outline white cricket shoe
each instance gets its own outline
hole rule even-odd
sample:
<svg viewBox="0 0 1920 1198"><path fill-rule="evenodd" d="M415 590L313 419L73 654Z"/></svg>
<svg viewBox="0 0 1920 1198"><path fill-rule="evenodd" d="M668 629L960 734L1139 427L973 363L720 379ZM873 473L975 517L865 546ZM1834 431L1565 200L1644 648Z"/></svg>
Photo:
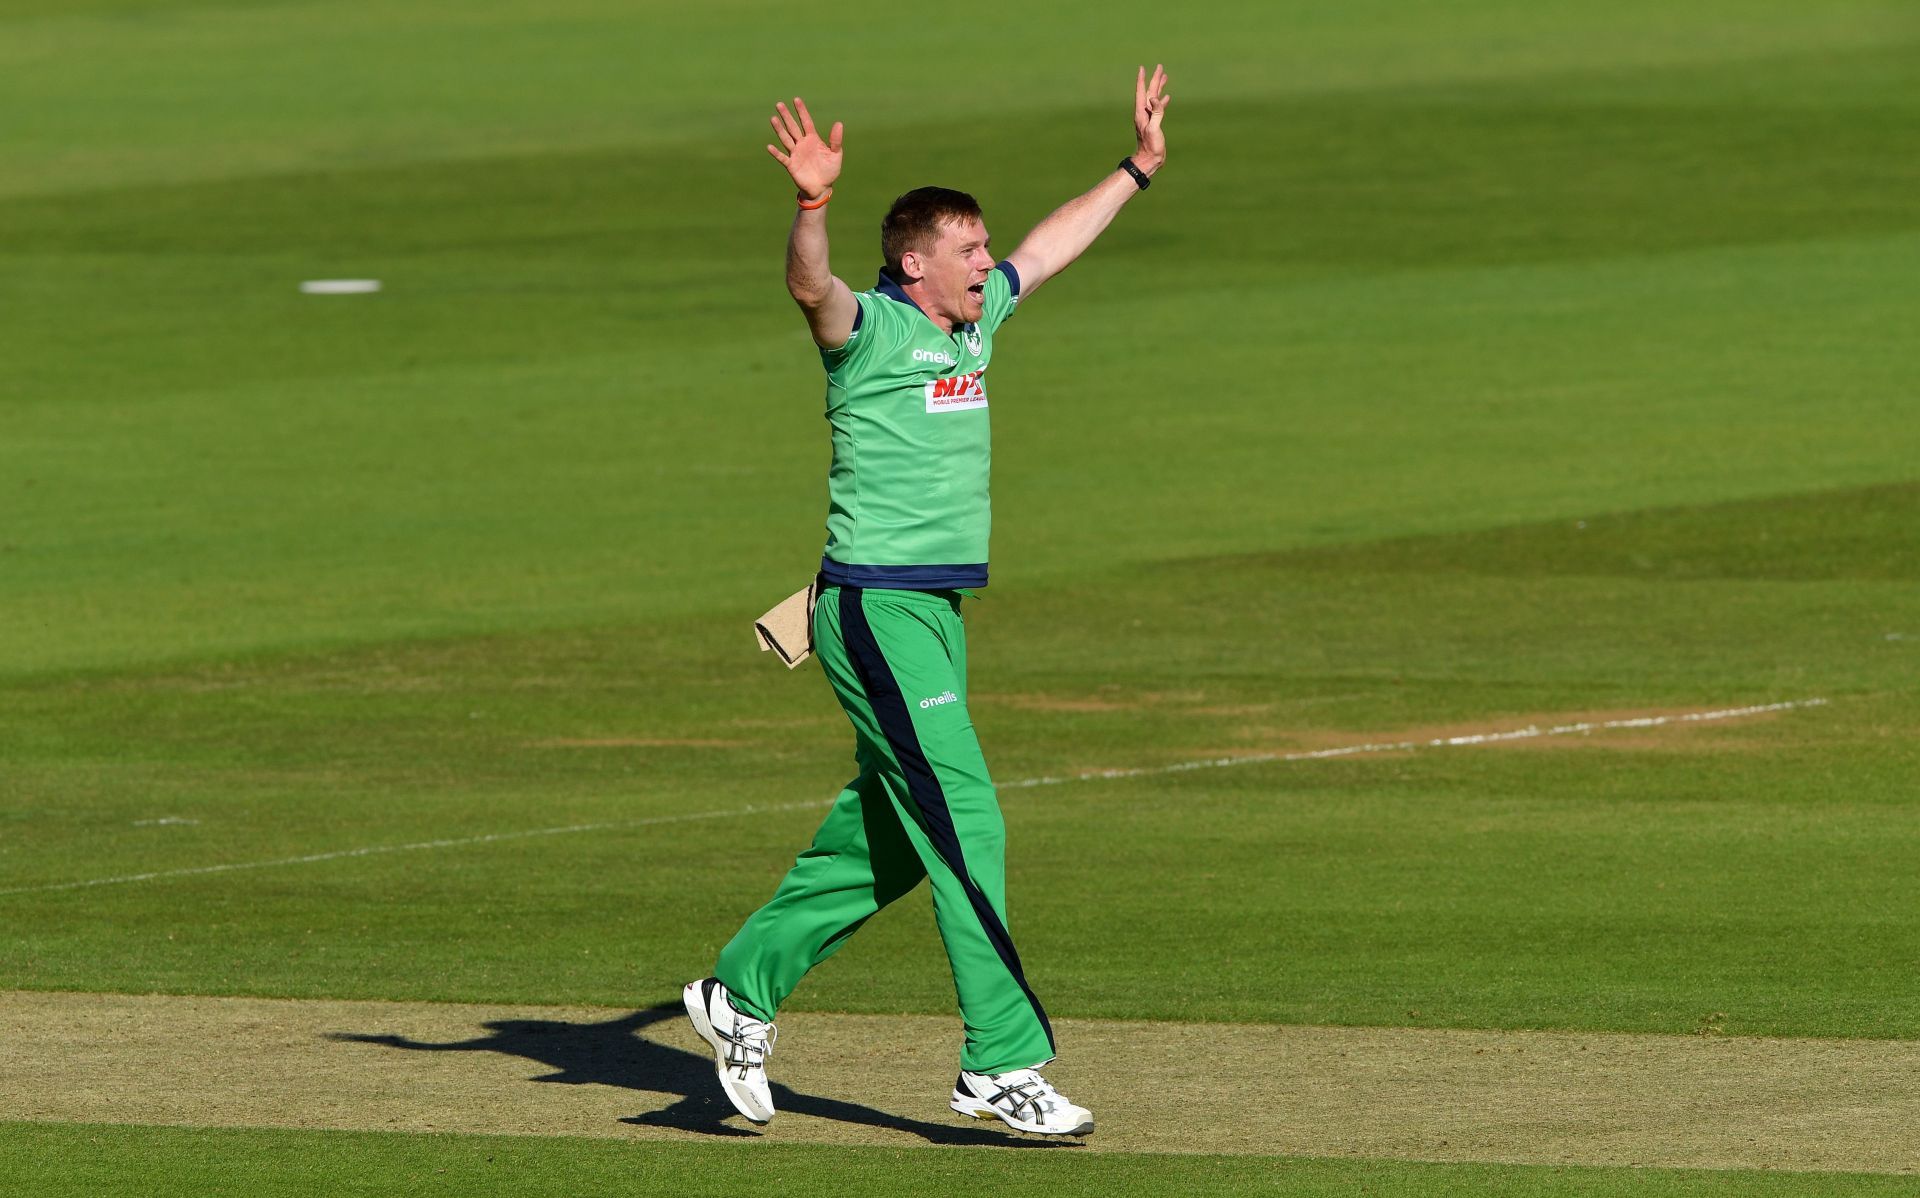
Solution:
<svg viewBox="0 0 1920 1198"><path fill-rule="evenodd" d="M778 1035L774 1024L753 1018L734 1009L725 986L713 977L686 984L682 998L695 1031L712 1046L716 1056L716 1072L726 1095L739 1112L752 1122L766 1125L775 1114L764 1064Z"/></svg>
<svg viewBox="0 0 1920 1198"><path fill-rule="evenodd" d="M1022 1069L991 1075L961 1071L949 1106L958 1113L980 1119L998 1118L1019 1131L1053 1135L1088 1135L1095 1129L1091 1111L1076 1105L1055 1090L1036 1069Z"/></svg>

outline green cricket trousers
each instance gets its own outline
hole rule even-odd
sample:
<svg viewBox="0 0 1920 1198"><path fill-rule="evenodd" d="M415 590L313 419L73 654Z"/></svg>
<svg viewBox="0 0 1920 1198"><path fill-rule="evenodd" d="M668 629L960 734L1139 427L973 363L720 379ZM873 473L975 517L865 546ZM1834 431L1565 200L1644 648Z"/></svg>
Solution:
<svg viewBox="0 0 1920 1198"><path fill-rule="evenodd" d="M928 878L936 919L952 970L965 1032L961 1068L989 1074L1043 1064L1055 1056L1051 1027L1027 982L1006 925L1003 818L967 708L964 628L958 592L868 589L827 586L820 592L814 612L815 651L856 732L859 776L842 791L808 849L801 853L769 902L750 917L720 955L715 973L745 1013L769 1021L808 970L830 956L872 915Z"/></svg>

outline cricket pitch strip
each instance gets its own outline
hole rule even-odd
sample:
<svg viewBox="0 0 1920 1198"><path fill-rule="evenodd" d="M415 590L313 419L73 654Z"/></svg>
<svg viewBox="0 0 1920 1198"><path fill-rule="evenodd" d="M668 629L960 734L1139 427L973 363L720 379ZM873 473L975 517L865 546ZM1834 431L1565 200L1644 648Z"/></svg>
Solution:
<svg viewBox="0 0 1920 1198"><path fill-rule="evenodd" d="M68 1122L585 1136L688 1141L754 1136L781 1142L906 1146L1032 1143L1037 1139L955 1116L945 1106L957 1052L958 1020L940 1017L789 1013L771 1066L778 1117L763 1131L738 1118L720 1095L711 1058L675 1003L645 1010L13 992L0 992L0 1118ZM1920 1169L1920 1042L1058 1020L1064 1056L1047 1074L1099 1121L1083 1150L1356 1157L1433 1161L1911 1173Z"/></svg>

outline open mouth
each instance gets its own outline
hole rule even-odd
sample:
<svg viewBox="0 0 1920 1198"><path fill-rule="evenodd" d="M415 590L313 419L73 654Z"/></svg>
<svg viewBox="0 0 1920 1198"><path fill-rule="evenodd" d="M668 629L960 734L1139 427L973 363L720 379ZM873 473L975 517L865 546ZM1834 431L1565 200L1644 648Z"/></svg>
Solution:
<svg viewBox="0 0 1920 1198"><path fill-rule="evenodd" d="M981 282L971 285L967 289L968 293L976 299L983 299L984 295L985 280Z"/></svg>

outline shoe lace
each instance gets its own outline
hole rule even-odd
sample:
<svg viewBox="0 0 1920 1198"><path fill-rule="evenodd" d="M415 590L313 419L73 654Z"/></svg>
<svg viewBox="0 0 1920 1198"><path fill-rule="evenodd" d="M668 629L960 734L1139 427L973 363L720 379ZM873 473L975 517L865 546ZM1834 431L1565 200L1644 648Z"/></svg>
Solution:
<svg viewBox="0 0 1920 1198"><path fill-rule="evenodd" d="M766 1058L770 1055L777 1040L777 1028L773 1023L758 1021L735 1011L731 1030L715 1026L715 1033L727 1044L726 1063L729 1068L739 1069L743 1081L750 1068L763 1068Z"/></svg>
<svg viewBox="0 0 1920 1198"><path fill-rule="evenodd" d="M1047 1114L1067 1100L1035 1069L1024 1069L988 1076L988 1080L1000 1089L985 1101L991 1106L1003 1106L1016 1117L1028 1119L1033 1122L1043 1122Z"/></svg>

